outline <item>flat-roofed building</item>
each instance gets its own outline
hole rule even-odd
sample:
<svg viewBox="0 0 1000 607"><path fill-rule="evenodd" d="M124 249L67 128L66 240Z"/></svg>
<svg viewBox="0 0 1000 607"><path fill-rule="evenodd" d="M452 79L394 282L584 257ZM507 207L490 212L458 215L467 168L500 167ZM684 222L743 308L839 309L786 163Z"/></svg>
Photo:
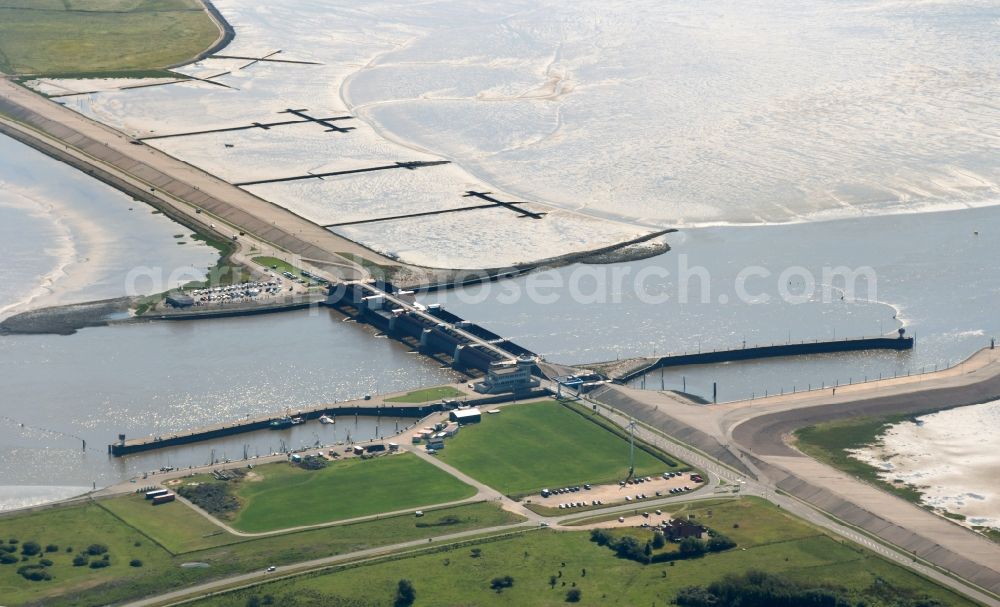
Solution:
<svg viewBox="0 0 1000 607"><path fill-rule="evenodd" d="M526 391L539 386L541 382L532 375L536 363L532 358L520 357L515 361L511 362L495 363L490 366L483 381L474 385L476 392L491 394Z"/></svg>

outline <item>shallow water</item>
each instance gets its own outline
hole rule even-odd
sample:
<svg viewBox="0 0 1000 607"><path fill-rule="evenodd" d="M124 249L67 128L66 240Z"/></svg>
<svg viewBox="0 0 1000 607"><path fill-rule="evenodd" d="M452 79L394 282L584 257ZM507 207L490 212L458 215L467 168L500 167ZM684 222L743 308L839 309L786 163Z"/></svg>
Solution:
<svg viewBox="0 0 1000 607"><path fill-rule="evenodd" d="M408 351L396 342L376 338L365 328L324 310L206 321L154 323L85 329L72 336L0 336L0 371L5 385L0 400L0 485L105 485L165 466L207 465L214 454L217 460L243 458L245 444L248 456L348 440L363 440L395 432L397 420L383 418L379 429L372 419L344 419L326 427L314 421L285 431L260 431L223 440L111 459L105 451L120 431L130 437L161 434L251 416L282 413L307 406L455 381L454 373ZM400 428L412 422L398 420Z"/></svg>
<svg viewBox="0 0 1000 607"><path fill-rule="evenodd" d="M5 260L0 266L0 318L27 309L129 295L141 295L164 291L178 284L204 277L206 269L219 259L216 250L190 238L190 231L162 215L154 213L152 208L70 167L7 137L0 137L0 249Z"/></svg>
<svg viewBox="0 0 1000 607"><path fill-rule="evenodd" d="M965 524L1000 528L1000 497L997 493L996 473L1000 465L1000 454L995 433L983 432L983 428L996 428L1000 420L1000 401L987 403L939 412L890 426L880 437L877 444L854 452L854 457L885 470L879 475L888 482L900 481L919 487L926 505L966 516Z"/></svg>
<svg viewBox="0 0 1000 607"><path fill-rule="evenodd" d="M361 211L369 218L461 207L465 190L487 188L502 198L549 204L544 220L527 222L504 210L481 210L332 228L350 238L413 263L438 267L495 267L592 249L672 226L780 223L993 205L1000 203L1000 175L995 152L1000 120L996 3L794 0L644 3L609 1L377 2L357 11L354 2L297 0L263 6L232 0L215 3L238 32L227 52L258 56L282 48L282 57L319 62L311 66L212 59L183 69L202 77L227 72L218 79L232 89L197 82L64 98L69 107L137 135L173 133L275 119L289 106L332 115L353 114L356 131L330 135L308 125L151 141L152 145L226 177L249 173L274 177L407 160L452 159L452 166L343 176L303 185L292 182L250 187L253 191L323 225ZM388 200L397 213L383 213L378 205Z"/></svg>

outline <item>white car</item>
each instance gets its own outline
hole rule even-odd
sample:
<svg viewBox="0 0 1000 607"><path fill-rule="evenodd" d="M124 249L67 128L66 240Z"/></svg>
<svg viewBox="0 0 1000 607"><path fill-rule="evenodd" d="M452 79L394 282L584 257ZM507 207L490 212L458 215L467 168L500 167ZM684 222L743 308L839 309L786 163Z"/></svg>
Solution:
<svg viewBox="0 0 1000 607"><path fill-rule="evenodd" d="M272 566L274 565L270 566L265 571L268 572L268 573L276 571L276 566Z"/></svg>

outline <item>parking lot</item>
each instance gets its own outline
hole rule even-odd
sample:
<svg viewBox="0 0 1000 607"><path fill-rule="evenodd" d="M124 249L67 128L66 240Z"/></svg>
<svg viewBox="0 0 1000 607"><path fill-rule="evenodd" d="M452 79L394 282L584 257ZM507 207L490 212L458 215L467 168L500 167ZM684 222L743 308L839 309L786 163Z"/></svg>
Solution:
<svg viewBox="0 0 1000 607"><path fill-rule="evenodd" d="M609 505L627 503L640 503L644 500L692 491L700 487L704 483L692 479L692 474L699 478L695 473L670 473L669 479L662 476L650 476L638 478L625 484L590 485L584 484L572 487L548 488L551 493L547 498L539 494L536 503L553 508L570 509L588 507L596 505Z"/></svg>

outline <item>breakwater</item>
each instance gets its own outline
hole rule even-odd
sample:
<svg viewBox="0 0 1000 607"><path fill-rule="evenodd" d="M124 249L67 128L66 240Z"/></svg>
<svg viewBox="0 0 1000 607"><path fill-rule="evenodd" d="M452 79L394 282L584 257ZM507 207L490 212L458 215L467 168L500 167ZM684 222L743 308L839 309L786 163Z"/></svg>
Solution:
<svg viewBox="0 0 1000 607"><path fill-rule="evenodd" d="M616 383L625 383L658 369L671 367L741 361L778 357L850 352L870 350L893 350L900 351L912 349L916 343L913 337L890 337L862 338L822 341L817 341L749 347L726 350L668 355L654 359L636 368L628 370L613 378Z"/></svg>
<svg viewBox="0 0 1000 607"><path fill-rule="evenodd" d="M325 415L335 420L355 416L395 419L421 419L431 414L456 408L457 402L440 402L418 405L382 403L364 404L370 401L359 401L340 405L326 405L289 412L283 415L248 418L180 432L125 440L120 434L118 442L108 445L108 453L116 457L158 449L178 446L255 431L270 429L271 423L288 415L300 418L304 421L316 420ZM465 399L460 403L464 406L483 406L506 402L513 399L526 400L548 396L550 392L541 388L526 393L497 395Z"/></svg>
<svg viewBox="0 0 1000 607"><path fill-rule="evenodd" d="M285 416L279 415L244 419L175 433L119 441L108 446L108 452L117 457L134 453L188 444L248 432L269 429L272 423ZM315 420L324 415L336 418L356 416L418 419L439 411L445 410L446 406L442 402L426 405L403 405L395 406L386 404L362 405L323 406L290 412L290 415L307 420Z"/></svg>

